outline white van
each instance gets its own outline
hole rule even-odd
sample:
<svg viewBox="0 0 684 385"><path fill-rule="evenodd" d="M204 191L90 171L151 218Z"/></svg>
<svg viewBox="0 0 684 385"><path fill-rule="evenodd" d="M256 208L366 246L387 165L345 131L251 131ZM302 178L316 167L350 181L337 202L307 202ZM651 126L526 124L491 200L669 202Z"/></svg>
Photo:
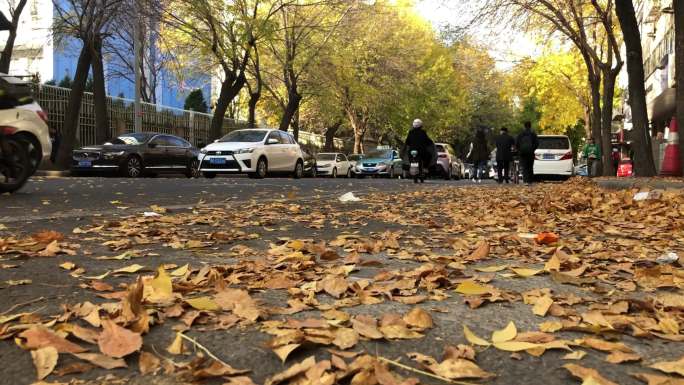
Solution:
<svg viewBox="0 0 684 385"><path fill-rule="evenodd" d="M564 135L538 135L539 146L535 153L534 172L535 176L556 176L569 177L574 175L573 149L569 137Z"/></svg>

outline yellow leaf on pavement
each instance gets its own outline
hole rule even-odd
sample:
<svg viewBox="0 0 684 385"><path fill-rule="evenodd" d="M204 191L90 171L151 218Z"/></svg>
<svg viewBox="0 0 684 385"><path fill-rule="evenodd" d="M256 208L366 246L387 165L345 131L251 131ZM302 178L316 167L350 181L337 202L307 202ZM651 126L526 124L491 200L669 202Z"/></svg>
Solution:
<svg viewBox="0 0 684 385"><path fill-rule="evenodd" d="M614 364L618 364L626 362L630 362L641 361L642 357L637 354L633 353L627 353L616 351L606 357L606 361Z"/></svg>
<svg viewBox="0 0 684 385"><path fill-rule="evenodd" d="M480 267L476 267L475 269L476 271L490 273L502 271L508 268L510 266L506 265L498 266L494 265L496 266Z"/></svg>
<svg viewBox="0 0 684 385"><path fill-rule="evenodd" d="M561 322L555 321L546 321L548 322L544 322L539 325L540 331L548 333L553 333L555 332L563 329L563 325Z"/></svg>
<svg viewBox="0 0 684 385"><path fill-rule="evenodd" d="M150 300L154 302L161 301L172 298L173 294L172 282L171 279L163 267L164 266L159 266L157 270L157 274L155 278L150 282L151 291L146 297Z"/></svg>
<svg viewBox="0 0 684 385"><path fill-rule="evenodd" d="M485 346L490 346L491 344L487 341L476 335L465 325L463 327L464 331L464 335L467 341L474 345Z"/></svg>
<svg viewBox="0 0 684 385"><path fill-rule="evenodd" d="M41 380L45 378L53 371L57 364L59 354L56 348L51 346L47 346L42 348L31 351L31 355L37 374L37 379Z"/></svg>
<svg viewBox="0 0 684 385"><path fill-rule="evenodd" d="M564 356L563 355L563 359L568 360L581 360L587 354L585 351L579 350L571 353L569 353Z"/></svg>
<svg viewBox="0 0 684 385"><path fill-rule="evenodd" d="M511 270L519 276L526 278L531 277L540 273L545 270L541 269L537 269L521 268L512 268Z"/></svg>
<svg viewBox="0 0 684 385"><path fill-rule="evenodd" d="M134 265L127 266L113 271L112 274L125 273L135 273L145 268L144 266L137 264L132 264Z"/></svg>
<svg viewBox="0 0 684 385"><path fill-rule="evenodd" d="M291 352L298 348L302 344L289 344L277 348L272 351L281 359L282 363L284 363Z"/></svg>
<svg viewBox="0 0 684 385"><path fill-rule="evenodd" d="M619 385L603 377L597 370L583 367L579 365L573 364L567 364L562 366L571 373L575 377L579 378L583 381L583 385Z"/></svg>
<svg viewBox="0 0 684 385"><path fill-rule="evenodd" d="M484 371L473 362L463 359L448 359L438 364L434 364L427 366L431 371L437 375L449 379L463 379L472 378L481 379L493 377L494 374Z"/></svg>
<svg viewBox="0 0 684 385"><path fill-rule="evenodd" d="M517 341L507 341L503 342L493 343L494 347L500 350L512 352L516 352L543 347L543 345L533 343Z"/></svg>
<svg viewBox="0 0 684 385"><path fill-rule="evenodd" d="M459 284L456 289L456 292L467 295L481 295L489 293L491 290L484 286L478 284L472 281L464 281Z"/></svg>
<svg viewBox="0 0 684 385"><path fill-rule="evenodd" d="M513 340L517 335L517 329L514 323L511 321L504 329L493 332L492 337L492 342L496 344L497 343L509 341Z"/></svg>
<svg viewBox="0 0 684 385"><path fill-rule="evenodd" d="M180 267L170 273L171 276L176 277L181 277L185 275L189 270L189 264L187 264L185 265Z"/></svg>
<svg viewBox="0 0 684 385"><path fill-rule="evenodd" d="M219 306L211 297L206 296L200 297L188 299L184 301L197 310L216 311L220 310Z"/></svg>
<svg viewBox="0 0 684 385"><path fill-rule="evenodd" d="M66 270L72 270L77 266L72 262L65 262L61 264L60 263L59 267Z"/></svg>
<svg viewBox="0 0 684 385"><path fill-rule="evenodd" d="M183 339L180 332L176 333L175 337L172 343L168 346L166 350L171 354L176 355L183 354L184 352Z"/></svg>
<svg viewBox="0 0 684 385"><path fill-rule="evenodd" d="M556 254L554 254L546 263L544 267L544 271L550 272L551 271L560 271L561 264L560 260Z"/></svg>
<svg viewBox="0 0 684 385"><path fill-rule="evenodd" d="M684 385L684 378L677 378L666 376L649 374L645 373L637 373L631 375L647 383L647 385Z"/></svg>
<svg viewBox="0 0 684 385"><path fill-rule="evenodd" d="M553 300L550 296L546 295L544 295L538 299L533 308L533 314L543 317L546 316L547 313L554 301Z"/></svg>

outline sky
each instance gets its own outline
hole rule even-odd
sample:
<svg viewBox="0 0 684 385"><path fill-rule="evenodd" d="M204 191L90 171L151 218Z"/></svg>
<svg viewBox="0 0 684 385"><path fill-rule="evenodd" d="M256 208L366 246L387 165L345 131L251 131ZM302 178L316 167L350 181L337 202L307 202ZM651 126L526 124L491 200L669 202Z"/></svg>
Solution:
<svg viewBox="0 0 684 385"><path fill-rule="evenodd" d="M534 57L539 54L539 48L531 38L520 32L513 32L504 28L495 28L491 26L481 26L471 33L479 40L490 47L490 53L497 61L497 66L501 69L508 69L515 65L522 58L530 56ZM415 8L421 16L430 21L438 30L441 26L448 25L464 26L470 22L469 10L460 6L458 1L451 0L416 0Z"/></svg>

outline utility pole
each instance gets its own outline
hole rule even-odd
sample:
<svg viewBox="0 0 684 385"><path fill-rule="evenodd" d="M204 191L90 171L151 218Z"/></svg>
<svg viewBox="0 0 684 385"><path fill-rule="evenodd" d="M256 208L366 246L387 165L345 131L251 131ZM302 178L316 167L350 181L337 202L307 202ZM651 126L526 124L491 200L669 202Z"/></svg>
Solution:
<svg viewBox="0 0 684 385"><path fill-rule="evenodd" d="M142 72L141 74L142 66L142 49L141 12L140 6L138 1L135 1L134 39L135 73L135 90L134 113L134 132L142 132L142 110L141 102Z"/></svg>

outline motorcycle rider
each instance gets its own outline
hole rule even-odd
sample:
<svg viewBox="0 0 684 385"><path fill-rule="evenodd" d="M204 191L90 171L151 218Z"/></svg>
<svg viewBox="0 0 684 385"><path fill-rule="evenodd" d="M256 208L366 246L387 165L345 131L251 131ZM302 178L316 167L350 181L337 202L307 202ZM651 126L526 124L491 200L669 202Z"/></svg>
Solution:
<svg viewBox="0 0 684 385"><path fill-rule="evenodd" d="M430 138L427 133L423 128L423 122L419 119L415 119L406 139L402 153L402 157L406 164L410 163L410 151L417 150L421 165L421 180L424 179L424 172L432 166L436 161L436 154L434 142Z"/></svg>

